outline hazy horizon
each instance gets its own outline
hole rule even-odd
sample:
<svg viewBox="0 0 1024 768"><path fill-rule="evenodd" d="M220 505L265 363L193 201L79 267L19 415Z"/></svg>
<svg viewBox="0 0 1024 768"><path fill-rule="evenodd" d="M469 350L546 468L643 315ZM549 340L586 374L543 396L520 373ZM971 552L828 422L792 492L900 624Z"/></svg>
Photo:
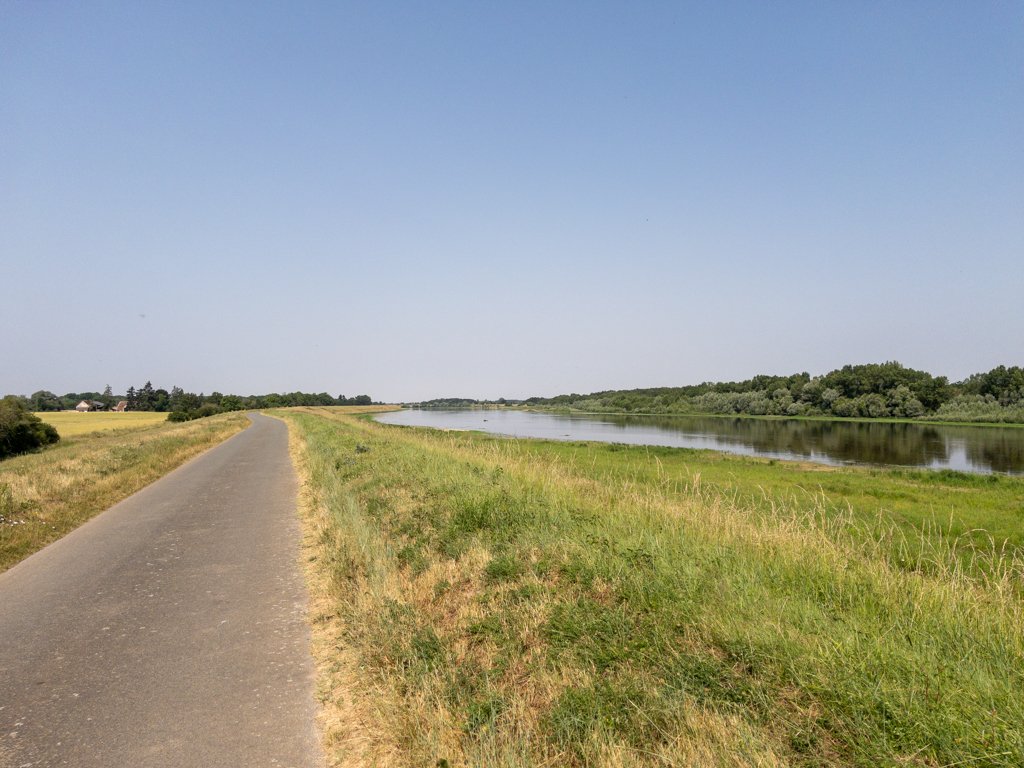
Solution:
<svg viewBox="0 0 1024 768"><path fill-rule="evenodd" d="M301 391L409 402L439 397L512 398L745 379L757 374L825 373L842 365L894 360L956 381L994 366L1024 364L1024 83L1024 12L1019 5L984 3L662 5L587 3L493 5L190 3L161 6L107 2L78 6L3 2L0 6L0 251L3 269L1 394L156 386L241 394Z"/></svg>
<svg viewBox="0 0 1024 768"><path fill-rule="evenodd" d="M510 400L525 400L531 397L550 397L563 394L589 394L617 389L608 387L588 389L572 388L557 392L514 395L505 394L483 395L455 391L418 398L395 398L383 400L370 392L343 391L321 388L310 388L304 389L284 388L276 390L230 390L219 387L213 387L207 390L181 387L186 392L209 394L216 391L226 395L252 396L276 393L283 394L299 391L309 394L326 392L334 396L354 397L365 394L371 395L376 402L393 403L406 403L425 402L437 399L471 399L485 401L492 401L504 398ZM706 383L726 383L730 381L744 381L760 374L787 376L808 372L812 379L827 374L835 368L828 371L810 371L802 370L767 372L761 371L736 379L704 379L692 381L642 385L623 389L652 389L664 387L678 387L693 386ZM60 389L37 387L29 391L15 392L0 392L0 396L7 394L28 395L40 390L49 391L59 396L69 393L103 392L105 386L90 388L75 387ZM122 388L111 385L113 395L124 395L130 387L139 388L145 381L132 383ZM989 369L955 377L947 376L949 383L957 383L976 373L985 373ZM150 381L154 388L170 389L181 385L155 381ZM861 361L850 365L888 362L884 361ZM946 376L943 372L927 371L936 376ZM1014 365L1007 363L999 363L998 365Z"/></svg>

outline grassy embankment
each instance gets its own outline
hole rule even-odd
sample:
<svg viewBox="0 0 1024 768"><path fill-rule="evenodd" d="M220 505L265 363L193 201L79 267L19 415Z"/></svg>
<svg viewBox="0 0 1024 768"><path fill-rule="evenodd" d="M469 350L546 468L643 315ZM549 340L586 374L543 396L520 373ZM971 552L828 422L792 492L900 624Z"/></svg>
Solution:
<svg viewBox="0 0 1024 768"><path fill-rule="evenodd" d="M82 524L93 516L159 478L182 463L244 428L249 421L239 412L181 424L167 423L165 414L137 413L111 414L46 413L37 415L56 426L63 439L56 445L39 452L13 457L0 462L0 572Z"/></svg>
<svg viewBox="0 0 1024 768"><path fill-rule="evenodd" d="M331 761L345 765L609 765L827 765L1016 766L1024 763L1024 618L1019 537L1024 481L850 469L819 469L691 452L497 439L479 435L401 429L309 410L287 414L303 483L315 645ZM937 519L999 520L1008 543L1000 555L965 560L939 531L901 535L934 514Z"/></svg>

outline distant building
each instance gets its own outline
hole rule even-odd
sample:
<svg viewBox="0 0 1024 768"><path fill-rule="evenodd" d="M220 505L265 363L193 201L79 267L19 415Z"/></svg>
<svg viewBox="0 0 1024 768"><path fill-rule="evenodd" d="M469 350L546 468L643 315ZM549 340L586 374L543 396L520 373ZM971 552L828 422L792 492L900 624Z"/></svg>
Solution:
<svg viewBox="0 0 1024 768"><path fill-rule="evenodd" d="M128 406L127 400L123 400L118 402L115 406L111 409L116 412L125 412L127 409L127 404Z"/></svg>
<svg viewBox="0 0 1024 768"><path fill-rule="evenodd" d="M96 401L92 401L82 400L75 408L75 410L82 413L91 411L104 410L106 406L102 402Z"/></svg>

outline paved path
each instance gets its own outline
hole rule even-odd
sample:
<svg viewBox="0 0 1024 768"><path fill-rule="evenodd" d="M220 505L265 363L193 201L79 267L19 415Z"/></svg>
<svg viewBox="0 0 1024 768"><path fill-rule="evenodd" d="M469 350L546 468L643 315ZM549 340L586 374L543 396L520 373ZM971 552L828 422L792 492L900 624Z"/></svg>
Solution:
<svg viewBox="0 0 1024 768"><path fill-rule="evenodd" d="M0 766L74 766L78 768L321 766L322 758L314 723L313 674L305 615L305 592L298 565L299 530L295 515L295 480L288 455L286 427L277 420L254 414L248 429L156 482L0 576Z"/></svg>

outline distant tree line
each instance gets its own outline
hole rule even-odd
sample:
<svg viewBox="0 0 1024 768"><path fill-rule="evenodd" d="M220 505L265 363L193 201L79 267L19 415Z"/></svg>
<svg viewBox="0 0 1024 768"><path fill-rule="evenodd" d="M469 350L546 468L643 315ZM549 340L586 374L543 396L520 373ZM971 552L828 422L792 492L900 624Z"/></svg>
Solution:
<svg viewBox="0 0 1024 768"><path fill-rule="evenodd" d="M527 405L602 413L696 413L795 416L822 416L888 418L923 418L948 421L1024 422L1024 368L1000 366L986 373L974 374L961 382L950 383L946 377L908 368L897 362L887 362L882 364L848 365L821 376L811 377L807 372L783 376L760 375L741 382L707 382L693 386L605 391L583 395L574 393L550 398L532 397L523 402Z"/></svg>
<svg viewBox="0 0 1024 768"><path fill-rule="evenodd" d="M504 398L499 398L495 400L481 400L470 398L451 397L447 398L439 398L413 403L407 403L404 405L420 408L435 408L439 409L483 407L488 407L523 404L521 400L512 400Z"/></svg>
<svg viewBox="0 0 1024 768"><path fill-rule="evenodd" d="M73 409L82 401L95 402L108 409L123 400L127 402L127 411L167 412L176 416L171 420L182 421L228 411L294 406L373 405L370 395L344 396L333 396L327 393L308 393L298 392L243 396L213 392L209 394L185 392L182 388L174 386L169 390L154 387L149 380L140 387L130 387L125 395L114 395L109 385L101 392L84 392L68 393L60 396L42 389L26 397L13 396L30 411L56 411Z"/></svg>

